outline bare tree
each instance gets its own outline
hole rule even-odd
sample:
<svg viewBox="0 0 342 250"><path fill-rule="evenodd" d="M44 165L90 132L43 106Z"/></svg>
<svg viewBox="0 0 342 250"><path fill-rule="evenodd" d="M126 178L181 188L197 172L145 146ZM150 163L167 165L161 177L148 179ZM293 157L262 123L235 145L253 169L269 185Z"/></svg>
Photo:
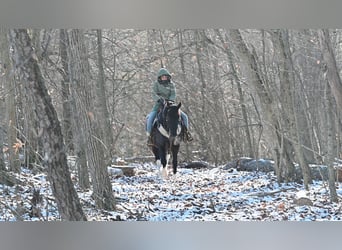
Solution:
<svg viewBox="0 0 342 250"><path fill-rule="evenodd" d="M97 52L98 56L98 80L96 86L97 111L100 122L100 128L102 133L101 138L105 145L105 158L106 162L110 162L113 150L113 133L111 128L110 119L109 113L107 105L105 78L104 67L103 51L102 34L102 30L96 30L97 38L97 42L98 48Z"/></svg>
<svg viewBox="0 0 342 250"><path fill-rule="evenodd" d="M323 58L326 65L325 69L326 71L326 76L337 104L340 109L342 109L342 83L341 79L339 75L336 61L331 43L329 34L329 30L325 29L320 32L321 36L321 40L323 52Z"/></svg>
<svg viewBox="0 0 342 250"><path fill-rule="evenodd" d="M326 155L324 159L324 163L328 166L328 180L330 195L330 200L333 202L338 202L338 197L337 195L335 182L336 180L336 174L334 168L334 159L335 153L337 149L336 136L335 116L333 113L334 108L333 105L333 101L331 97L331 92L330 85L327 85L327 90L325 96L326 103L325 108L326 106L327 136L326 140L327 142L327 151Z"/></svg>
<svg viewBox="0 0 342 250"><path fill-rule="evenodd" d="M6 130L7 137L3 137L4 142L7 138L7 142L8 164L10 170L16 172L20 172L19 152L19 148L14 148L15 143L19 143L17 140L17 130L16 108L15 101L16 99L15 94L15 90L14 77L10 69L11 62L9 56L9 48L7 36L8 30L4 29L1 29L0 37L1 41L0 56L2 63L0 68L1 70L1 81L2 85L1 97L0 101L4 101L4 107L5 109L1 111L3 117L0 120L3 122L2 133L4 136Z"/></svg>
<svg viewBox="0 0 342 250"><path fill-rule="evenodd" d="M287 30L278 30L273 32L272 33L273 39L275 46L276 50L279 51L279 74L280 84L282 96L282 110L283 110L282 114L284 118L286 131L288 129L288 136L292 144L297 157L297 159L302 170L305 188L308 189L309 185L312 181L311 174L308 163L305 161L303 152L302 148L302 144L300 135L300 131L305 128L299 127L298 116L295 103L296 96L295 95L296 91L295 84L295 79L292 58L289 41L288 32Z"/></svg>
<svg viewBox="0 0 342 250"><path fill-rule="evenodd" d="M239 30L229 30L228 33L233 42L236 51L241 61L245 66L243 68L248 80L253 85L259 99L264 119L263 124L267 126L267 133L268 143L272 144L273 156L275 163L277 177L279 182L283 182L284 178L288 180L289 167L294 163L289 160L290 152L288 148L289 144L284 141L284 137L281 133L281 126L279 122L275 108L276 107L276 103L269 90L268 83L264 79L255 54L250 52L241 35Z"/></svg>
<svg viewBox="0 0 342 250"><path fill-rule="evenodd" d="M326 66L324 69L326 75L326 79L329 85L327 88L327 92L325 97L326 103L327 126L328 135L327 140L327 152L325 162L328 166L329 172L329 185L330 195L331 201L336 202L338 201L336 190L335 181L335 172L333 167L334 163L334 157L337 153L336 132L333 110L333 101L331 100L330 93L332 93L336 102L338 109L342 109L342 83L339 75L335 58L328 30L321 30L320 33L320 38L323 54L324 62Z"/></svg>
<svg viewBox="0 0 342 250"><path fill-rule="evenodd" d="M100 114L95 111L94 95L93 91L94 87L91 83L90 76L90 71L87 51L85 45L84 34L82 30L75 29L70 32L70 46L69 50L71 62L70 63L72 79L72 93L76 102L77 111L80 115L80 123L81 131L86 147L86 156L90 172L93 189L93 197L96 203L97 207L109 210L113 210L115 207L115 201L110 181L107 170L106 162L104 160L104 150L103 142L101 141L99 120L98 115Z"/></svg>
<svg viewBox="0 0 342 250"><path fill-rule="evenodd" d="M61 129L56 112L51 102L51 99L48 93L37 61L37 57L32 46L31 39L27 31L23 29L20 30L12 29L9 34L11 46L14 50L13 56L15 69L17 70L20 77L24 82L25 88L25 92L34 99L34 109L39 119L39 129L41 132L41 138L43 142L44 150L44 164L47 168L48 178L51 184L52 191L56 200L60 216L64 220L87 220L83 212L76 192L73 185L68 168L66 156Z"/></svg>
<svg viewBox="0 0 342 250"><path fill-rule="evenodd" d="M70 87L70 75L68 61L68 44L69 44L67 31L61 28L59 38L60 42L59 42L61 62L62 67L59 70L62 76L61 87L62 95L63 117L62 122L66 147L67 147L69 154L72 154L74 151L73 135L72 126L72 107L73 103L71 102Z"/></svg>
<svg viewBox="0 0 342 250"><path fill-rule="evenodd" d="M252 137L250 132L250 128L249 124L245 99L242 88L241 83L241 79L240 79L235 65L234 64L234 57L232 52L227 45L228 44L228 40L227 33L224 39L219 30L216 30L216 34L217 34L220 40L222 45L220 47L226 55L227 56L227 60L229 64L230 70L231 73L235 83L236 83L238 91L242 115L244 123L244 129L245 131L248 148L248 155L246 156L254 157L257 150L252 145Z"/></svg>

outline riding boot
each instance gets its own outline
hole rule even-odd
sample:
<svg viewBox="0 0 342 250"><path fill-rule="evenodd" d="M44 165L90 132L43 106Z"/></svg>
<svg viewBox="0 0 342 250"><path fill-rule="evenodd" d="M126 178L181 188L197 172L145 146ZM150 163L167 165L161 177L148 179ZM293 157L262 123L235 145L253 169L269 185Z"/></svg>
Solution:
<svg viewBox="0 0 342 250"><path fill-rule="evenodd" d="M184 137L183 138L184 142L189 142L193 140L193 138L187 128L184 126Z"/></svg>
<svg viewBox="0 0 342 250"><path fill-rule="evenodd" d="M193 137L192 137L190 132L187 130L186 131L186 140L190 142L193 140Z"/></svg>
<svg viewBox="0 0 342 250"><path fill-rule="evenodd" d="M152 140L152 139L151 135L148 135L147 142L148 147L149 146L153 145Z"/></svg>

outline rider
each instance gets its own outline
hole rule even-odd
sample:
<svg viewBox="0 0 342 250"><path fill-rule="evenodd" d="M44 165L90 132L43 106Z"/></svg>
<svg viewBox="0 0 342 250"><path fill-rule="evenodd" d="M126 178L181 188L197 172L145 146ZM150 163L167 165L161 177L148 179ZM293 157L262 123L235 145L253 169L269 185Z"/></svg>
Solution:
<svg viewBox="0 0 342 250"><path fill-rule="evenodd" d="M152 96L155 103L150 113L147 117L146 131L148 138L148 144L151 144L151 137L152 125L155 118L157 114L160 104L159 100L161 97L167 100L175 101L176 97L176 88L174 83L172 82L170 72L165 68L161 68L157 75L157 81L153 85ZM181 116L183 121L186 128L186 133L185 133L187 141L191 141L192 139L191 135L188 130L189 130L188 116L181 110Z"/></svg>

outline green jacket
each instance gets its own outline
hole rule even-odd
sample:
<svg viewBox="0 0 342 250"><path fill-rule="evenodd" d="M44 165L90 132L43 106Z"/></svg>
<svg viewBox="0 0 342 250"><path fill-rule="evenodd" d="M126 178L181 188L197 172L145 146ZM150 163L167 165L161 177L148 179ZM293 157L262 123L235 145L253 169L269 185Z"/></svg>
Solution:
<svg viewBox="0 0 342 250"><path fill-rule="evenodd" d="M155 103L153 109L151 110L156 111L157 111L159 107L160 104L157 101L162 97L165 99L175 101L176 97L176 91L175 84L170 79L170 83L166 84L161 84L157 81L154 82L152 92L152 97ZM159 70L157 77L158 78L162 75L168 75L171 77L170 73L165 69L163 68Z"/></svg>

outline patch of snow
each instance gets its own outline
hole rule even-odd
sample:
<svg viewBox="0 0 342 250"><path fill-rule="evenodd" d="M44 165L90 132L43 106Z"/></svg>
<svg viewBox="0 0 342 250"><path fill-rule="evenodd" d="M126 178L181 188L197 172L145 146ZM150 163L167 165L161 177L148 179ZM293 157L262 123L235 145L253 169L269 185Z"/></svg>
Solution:
<svg viewBox="0 0 342 250"><path fill-rule="evenodd" d="M179 168L176 175L172 175L172 169L168 168L169 177L163 179L158 175L160 166L150 163L134 164L136 175L129 177L115 174L110 175L113 191L117 201L116 211L106 211L96 208L95 203L91 197L92 190L81 190L75 185L84 211L89 221L108 221L112 220L135 221L139 220L156 221L275 221L283 220L296 221L328 221L341 220L341 204L330 203L327 183L320 181L314 181L309 191L304 190L303 186L297 183L278 184L273 173L247 172L232 170L224 170L223 167L194 169ZM26 185L15 187L0 186L1 197L0 204L0 221L14 221L18 220L33 221L60 220L55 202L51 192L50 186L45 174L33 174L30 170L24 169L18 177ZM33 189L39 190L42 200L36 207L38 210L36 214L32 212L32 197ZM301 206L294 204L294 198L307 197L312 201L313 206ZM342 195L342 189L339 183L337 190L338 195ZM14 211L20 211L20 216ZM77 177L76 173L71 173Z"/></svg>

